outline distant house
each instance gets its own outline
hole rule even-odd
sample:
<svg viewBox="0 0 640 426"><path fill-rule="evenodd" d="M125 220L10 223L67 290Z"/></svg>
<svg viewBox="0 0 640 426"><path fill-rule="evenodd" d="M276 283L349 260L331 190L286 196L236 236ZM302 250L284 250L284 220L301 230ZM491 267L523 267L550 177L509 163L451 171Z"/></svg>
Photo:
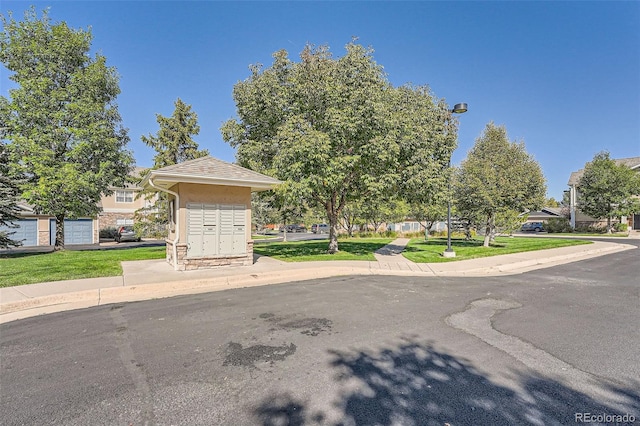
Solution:
<svg viewBox="0 0 640 426"><path fill-rule="evenodd" d="M405 233L424 232L424 222L421 222L410 219L406 219L405 221L397 223L390 223L386 225L386 230ZM446 222L442 221L434 221L430 227L430 232L442 232L446 231Z"/></svg>
<svg viewBox="0 0 640 426"><path fill-rule="evenodd" d="M146 200L144 196L137 197L142 189L137 183L140 178L140 174L147 169L136 166L130 175L136 183L129 183L122 187L115 187L109 188L113 191L112 195L102 197L99 204L102 210L98 217L100 229L111 228L117 228L121 226L134 224L135 211L145 207L149 207L154 204L154 200Z"/></svg>
<svg viewBox="0 0 640 426"><path fill-rule="evenodd" d="M141 197L136 198L141 189L137 184L128 184L121 188L112 187L113 194L109 196L103 196L98 204L103 210L95 217L84 217L73 219L65 219L64 228L65 245L90 245L99 243L99 230L106 228L133 224L135 211L143 207L148 206L150 202ZM23 247L48 246L55 244L55 219L52 215L36 214L31 206L23 201L18 203L18 220L13 223L18 226L14 228L0 227L1 230L13 233L10 238L17 241L21 241ZM137 181L141 172L146 169L136 167L131 174Z"/></svg>
<svg viewBox="0 0 640 426"><path fill-rule="evenodd" d="M606 221L596 219L586 215L580 211L578 202L579 190L579 183L584 173L584 169L579 170L571 173L568 183L570 198L570 222L572 229L582 225L591 226L604 226ZM632 158L614 159L617 165L625 165L632 169L640 173L640 157L630 157ZM631 229L640 230L640 211L627 217L620 218L621 223L627 223Z"/></svg>
<svg viewBox="0 0 640 426"><path fill-rule="evenodd" d="M17 213L18 220L14 221L15 228L0 227L1 230L13 233L10 238L17 241L21 241L23 247L44 246L55 245L55 216L40 214L35 213L33 207L22 201L18 203L19 212ZM72 219L65 219L64 224L64 231L65 245L96 244L99 242L98 222L94 218L86 217Z"/></svg>
<svg viewBox="0 0 640 426"><path fill-rule="evenodd" d="M563 217L562 207L545 207L538 211L532 211L527 213L527 222L545 222L550 219Z"/></svg>

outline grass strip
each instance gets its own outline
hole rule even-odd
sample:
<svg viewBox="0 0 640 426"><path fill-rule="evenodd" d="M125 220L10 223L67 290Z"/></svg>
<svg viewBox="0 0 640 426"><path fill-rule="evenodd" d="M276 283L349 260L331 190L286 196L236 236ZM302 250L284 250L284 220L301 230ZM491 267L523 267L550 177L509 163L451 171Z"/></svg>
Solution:
<svg viewBox="0 0 640 426"><path fill-rule="evenodd" d="M610 234L604 233L551 233L547 235L554 236L580 237L594 237L607 238L611 237L616 238L625 238L629 237L627 233L614 233Z"/></svg>
<svg viewBox="0 0 640 426"><path fill-rule="evenodd" d="M78 251L68 250L46 253L27 253L5 254L0 255L0 287L6 287L52 281L115 276L122 275L121 261L126 261L156 259L163 259L166 255L165 246L159 247L148 247L119 249Z"/></svg>
<svg viewBox="0 0 640 426"><path fill-rule="evenodd" d="M339 239L339 252L334 254L327 254L329 240L298 241L294 242L271 243L266 245L254 246L254 252L258 254L289 262L320 261L345 260L356 260L375 261L374 252L392 241L392 239Z"/></svg>
<svg viewBox="0 0 640 426"><path fill-rule="evenodd" d="M419 238L411 239L403 254L406 258L416 263L435 263L456 261L500 255L547 249L586 244L591 244L591 241L580 240L536 237L532 238L522 237L498 237L488 248L484 247L481 239L466 241L462 239L452 239L452 247L456 254L456 258L446 258L441 255L447 247L447 240L443 238L433 238L428 241Z"/></svg>

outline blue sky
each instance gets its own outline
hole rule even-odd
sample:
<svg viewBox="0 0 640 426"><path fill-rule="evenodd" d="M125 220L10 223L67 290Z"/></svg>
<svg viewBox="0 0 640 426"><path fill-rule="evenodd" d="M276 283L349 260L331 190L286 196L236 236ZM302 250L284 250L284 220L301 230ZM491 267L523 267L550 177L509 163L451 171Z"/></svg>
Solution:
<svg viewBox="0 0 640 426"><path fill-rule="evenodd" d="M511 139L522 140L541 165L548 182L548 195L560 199L571 171L579 169L599 151L608 150L614 158L640 156L640 2L381 2L281 2L63 1L35 2L2 0L0 12L12 11L19 20L31 3L39 10L49 7L53 22L66 21L72 28L91 28L94 36L92 47L106 56L109 65L117 67L122 93L117 100L125 127L129 128L130 145L139 166L151 166L154 152L142 143L139 136L157 132L156 112L169 117L178 96L198 114L201 132L195 139L215 157L234 162L236 152L222 140L219 129L222 123L236 114L231 92L235 83L249 76L248 65L256 63L271 64L271 53L285 48L295 60L305 44L328 44L337 57L354 35L360 43L373 47L375 60L383 66L394 86L406 83L428 84L436 95L451 103L468 102L470 111L460 117L459 145L452 160L457 164L462 160L489 121L505 125ZM0 94L6 96L9 86L8 71L0 66Z"/></svg>

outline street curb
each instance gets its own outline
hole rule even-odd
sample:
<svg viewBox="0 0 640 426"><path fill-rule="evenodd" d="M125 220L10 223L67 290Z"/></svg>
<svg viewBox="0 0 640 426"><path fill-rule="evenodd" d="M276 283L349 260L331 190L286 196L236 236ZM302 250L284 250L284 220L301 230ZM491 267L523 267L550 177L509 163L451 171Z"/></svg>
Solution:
<svg viewBox="0 0 640 426"><path fill-rule="evenodd" d="M502 265L478 268L468 270L463 273L455 273L451 274L441 271L434 271L437 275L442 276L446 274L448 276L485 276L512 275L562 264L575 262L591 258L637 248L636 246L616 243L614 246L604 247L579 252L553 256L545 258L528 260L513 262Z"/></svg>
<svg viewBox="0 0 640 426"><path fill-rule="evenodd" d="M632 245L617 243L611 246L542 258L513 262L500 265L463 270L446 271L446 264L424 264L428 270L395 270L388 264L381 264L377 262L368 262L360 266L317 267L279 271L261 272L220 277L164 282L136 285L109 287L30 298L25 300L0 304L0 324L39 315L118 303L141 301L234 289L342 276L357 275L444 277L479 277L513 275L533 270L581 260L636 248Z"/></svg>

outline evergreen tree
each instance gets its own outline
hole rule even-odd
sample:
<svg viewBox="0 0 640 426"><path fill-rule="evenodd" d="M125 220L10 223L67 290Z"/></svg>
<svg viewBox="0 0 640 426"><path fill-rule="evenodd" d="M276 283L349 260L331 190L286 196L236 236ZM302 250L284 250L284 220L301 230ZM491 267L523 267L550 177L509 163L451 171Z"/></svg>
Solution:
<svg viewBox="0 0 640 426"><path fill-rule="evenodd" d="M159 131L155 135L141 136L142 141L147 145L153 148L156 152L152 169L156 169L209 155L208 150L198 150L198 143L192 138L200 133L197 114L193 112L190 105L185 104L179 97L174 104L175 108L171 117L165 117L156 113L156 119L159 126ZM164 234L169 220L168 211L168 199L166 193L149 190L140 195L149 200L154 200L153 205L140 209L136 213L136 227L141 234L160 236Z"/></svg>
<svg viewBox="0 0 640 426"><path fill-rule="evenodd" d="M175 108L171 117L165 117L156 113L156 118L159 128L157 135L141 136L142 141L156 151L154 158L154 169L160 168L209 155L208 150L199 150L197 142L193 141L193 136L198 136L200 129L197 114L193 112L190 105L185 104L179 97L174 104Z"/></svg>
<svg viewBox="0 0 640 426"><path fill-rule="evenodd" d="M17 219L16 215L18 211L17 201L20 191L18 185L18 181L13 178L9 175L9 157L6 145L0 140L0 226L10 228L14 226L13 222ZM9 230L0 230L0 248L6 248L12 246L17 246L21 245L21 241L15 241L10 238L13 233Z"/></svg>

